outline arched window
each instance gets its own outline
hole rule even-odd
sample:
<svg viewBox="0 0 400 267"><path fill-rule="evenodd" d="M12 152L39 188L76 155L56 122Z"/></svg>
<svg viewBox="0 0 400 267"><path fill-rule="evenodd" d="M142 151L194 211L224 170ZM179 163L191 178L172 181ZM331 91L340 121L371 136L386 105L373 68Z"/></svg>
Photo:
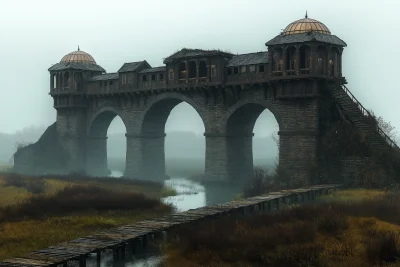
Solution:
<svg viewBox="0 0 400 267"><path fill-rule="evenodd" d="M286 50L286 74L289 75L294 75L295 73L295 67L296 61L295 57L296 49L295 47L288 47Z"/></svg>
<svg viewBox="0 0 400 267"><path fill-rule="evenodd" d="M304 45L300 47L300 72L301 74L310 73L311 63L311 57L310 48L308 45Z"/></svg>
<svg viewBox="0 0 400 267"><path fill-rule="evenodd" d="M77 91L81 91L83 86L83 74L80 72L75 72L74 75L75 87Z"/></svg>
<svg viewBox="0 0 400 267"><path fill-rule="evenodd" d="M339 76L339 51L336 47L332 47L331 50L330 56L331 56L329 63L330 71L330 76L334 76L335 77Z"/></svg>
<svg viewBox="0 0 400 267"><path fill-rule="evenodd" d="M64 75L64 86L65 88L69 87L70 83L69 84L70 80L69 72L65 72Z"/></svg>
<svg viewBox="0 0 400 267"><path fill-rule="evenodd" d="M318 46L317 51L317 56L316 69L316 73L322 75L326 74L327 73L326 71L327 57L326 48L323 46Z"/></svg>
<svg viewBox="0 0 400 267"><path fill-rule="evenodd" d="M283 64L282 51L284 51L280 48L278 48L273 51L273 55L272 60L273 60L272 67L272 71L283 71Z"/></svg>
<svg viewBox="0 0 400 267"><path fill-rule="evenodd" d="M53 72L51 79L51 89L56 89L57 87L57 74L54 74Z"/></svg>
<svg viewBox="0 0 400 267"><path fill-rule="evenodd" d="M63 88L63 73L59 73L57 74L58 76L58 83L57 87L62 90Z"/></svg>
<svg viewBox="0 0 400 267"><path fill-rule="evenodd" d="M179 66L179 70L178 77L180 79L186 79L187 75L187 70L186 63L184 62L180 62Z"/></svg>

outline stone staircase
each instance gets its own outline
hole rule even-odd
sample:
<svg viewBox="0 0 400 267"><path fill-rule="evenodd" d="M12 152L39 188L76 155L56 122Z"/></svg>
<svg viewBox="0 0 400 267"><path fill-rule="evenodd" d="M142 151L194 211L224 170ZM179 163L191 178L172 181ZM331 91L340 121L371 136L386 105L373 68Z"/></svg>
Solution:
<svg viewBox="0 0 400 267"><path fill-rule="evenodd" d="M373 117L371 113L366 109L362 105L355 97L345 85L338 82L330 86L331 91L337 103L340 107L342 112L347 119L354 124L357 129L365 133L370 144L371 149L375 152L394 151L398 155L400 155L400 149L396 143L378 126L373 124Z"/></svg>

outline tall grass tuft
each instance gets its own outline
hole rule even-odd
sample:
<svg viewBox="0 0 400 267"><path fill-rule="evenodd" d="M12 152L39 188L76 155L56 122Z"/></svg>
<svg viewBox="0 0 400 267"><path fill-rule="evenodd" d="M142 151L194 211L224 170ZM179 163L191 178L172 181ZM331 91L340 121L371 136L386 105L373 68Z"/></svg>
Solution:
<svg viewBox="0 0 400 267"><path fill-rule="evenodd" d="M54 195L37 195L30 198L19 204L2 207L0 209L0 222L9 221L17 221L25 218L36 219L52 216L64 215L68 214L84 212L95 211L99 212L113 210L148 210L155 209L162 206L160 200L149 198L140 193L130 192L120 192L94 186L86 186L79 185L66 187L58 192Z"/></svg>

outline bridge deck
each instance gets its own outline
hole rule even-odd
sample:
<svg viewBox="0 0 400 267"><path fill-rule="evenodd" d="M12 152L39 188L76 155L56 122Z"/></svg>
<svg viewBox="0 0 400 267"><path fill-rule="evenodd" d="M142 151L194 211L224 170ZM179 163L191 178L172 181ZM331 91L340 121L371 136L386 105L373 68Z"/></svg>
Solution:
<svg viewBox="0 0 400 267"><path fill-rule="evenodd" d="M145 242L148 237L161 234L162 232L178 226L206 219L228 214L232 214L238 212L243 214L247 208L251 212L258 208L260 210L265 210L263 205L271 202L271 200L277 200L278 203L294 196L301 196L304 202L306 196L310 201L309 193L313 193L311 200L317 195L328 190L338 188L340 185L320 185L307 188L303 188L292 190L286 190L271 193L238 201L234 201L212 206L208 206L149 220L140 221L134 224L127 225L70 241L33 252L23 257L8 259L0 263L0 266L9 267L17 267L30 266L32 267L65 265L70 261L79 261L80 267L86 266L86 259L89 254L97 253L97 265L100 266L100 252L109 249L115 251L123 247L125 252L125 244L132 244L138 241ZM299 200L293 200L294 203Z"/></svg>

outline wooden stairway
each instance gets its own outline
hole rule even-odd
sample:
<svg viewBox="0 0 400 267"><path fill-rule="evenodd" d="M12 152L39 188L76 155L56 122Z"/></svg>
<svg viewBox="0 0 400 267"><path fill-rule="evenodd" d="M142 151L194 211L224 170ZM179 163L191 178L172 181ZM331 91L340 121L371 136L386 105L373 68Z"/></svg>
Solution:
<svg viewBox="0 0 400 267"><path fill-rule="evenodd" d="M365 133L370 144L371 149L375 152L394 151L398 155L400 155L400 149L396 143L377 125L374 125L373 121L373 117L371 113L366 109L361 104L344 84L342 85L338 82L329 86L332 93L336 101L345 117L351 122L352 122L357 129Z"/></svg>

